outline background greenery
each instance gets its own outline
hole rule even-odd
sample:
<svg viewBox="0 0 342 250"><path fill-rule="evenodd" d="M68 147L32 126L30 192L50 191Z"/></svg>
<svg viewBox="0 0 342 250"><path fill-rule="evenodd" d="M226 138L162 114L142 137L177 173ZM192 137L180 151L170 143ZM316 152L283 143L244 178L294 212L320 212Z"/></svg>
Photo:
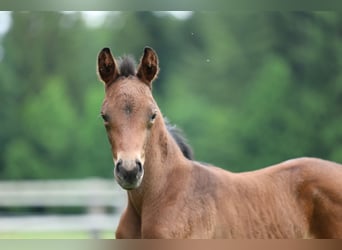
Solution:
<svg viewBox="0 0 342 250"><path fill-rule="evenodd" d="M153 47L159 55L161 69L160 76L154 84L154 95L164 115L184 131L194 149L196 160L209 162L232 171L243 171L256 169L291 158L302 156L313 156L342 162L342 45L342 14L333 12L195 12L185 20L164 13L140 12L109 13L101 26L88 25L80 13L40 12L11 12L11 29L0 38L0 46L2 53L0 64L0 179L76 178L98 176L112 178L112 161L108 143L99 113L104 91L96 76L96 55L103 47L110 46L115 56L131 54L139 58L145 45Z"/></svg>

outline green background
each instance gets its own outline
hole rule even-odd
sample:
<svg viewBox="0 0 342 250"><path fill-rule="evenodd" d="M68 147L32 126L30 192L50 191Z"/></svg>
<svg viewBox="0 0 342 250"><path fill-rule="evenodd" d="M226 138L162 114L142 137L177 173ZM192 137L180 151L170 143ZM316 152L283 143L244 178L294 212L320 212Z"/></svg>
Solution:
<svg viewBox="0 0 342 250"><path fill-rule="evenodd" d="M129 53L139 59L145 45L153 47L159 55L161 71L153 89L154 95L164 115L183 130L194 150L196 160L208 162L232 171L244 171L256 169L295 157L312 156L342 162L342 52L342 14L334 12L244 12L238 11L194 12L185 19L180 19L164 12L108 12L101 23L99 18L86 22L82 13L42 12L11 12L11 28L0 37L0 179L79 178L93 176L112 178L112 160L109 146L99 113L104 93L103 87L96 77L96 56L103 47L110 47L116 57Z"/></svg>

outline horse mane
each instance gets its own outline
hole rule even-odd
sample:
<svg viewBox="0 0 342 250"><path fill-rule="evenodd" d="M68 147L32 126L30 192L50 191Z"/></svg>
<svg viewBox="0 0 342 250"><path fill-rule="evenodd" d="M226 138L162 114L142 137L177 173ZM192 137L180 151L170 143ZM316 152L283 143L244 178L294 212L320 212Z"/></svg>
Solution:
<svg viewBox="0 0 342 250"><path fill-rule="evenodd" d="M177 144L181 150L183 154L186 158L190 160L194 160L193 151L191 147L189 145L182 131L174 125L173 125L169 122L167 118L164 118L165 123L168 131L172 136L175 140Z"/></svg>
<svg viewBox="0 0 342 250"><path fill-rule="evenodd" d="M119 58L118 63L119 66L118 66L120 74L120 76L128 77L129 76L134 76L136 73L136 63L135 59L131 56L130 55L126 55L126 56Z"/></svg>

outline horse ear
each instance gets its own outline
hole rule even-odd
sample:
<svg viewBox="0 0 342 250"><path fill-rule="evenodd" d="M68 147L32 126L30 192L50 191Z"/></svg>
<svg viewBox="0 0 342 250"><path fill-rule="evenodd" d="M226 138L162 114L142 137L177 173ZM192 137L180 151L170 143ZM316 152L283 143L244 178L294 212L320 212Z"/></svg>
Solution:
<svg viewBox="0 0 342 250"><path fill-rule="evenodd" d="M103 48L99 54L98 57L98 62L97 66L99 78L107 85L114 81L119 75L119 74L115 60L111 53L110 49L108 48Z"/></svg>
<svg viewBox="0 0 342 250"><path fill-rule="evenodd" d="M145 47L143 56L142 57L139 64L137 73L137 77L151 88L152 86L152 81L157 77L159 70L159 68L158 57L156 53L153 49L149 47Z"/></svg>

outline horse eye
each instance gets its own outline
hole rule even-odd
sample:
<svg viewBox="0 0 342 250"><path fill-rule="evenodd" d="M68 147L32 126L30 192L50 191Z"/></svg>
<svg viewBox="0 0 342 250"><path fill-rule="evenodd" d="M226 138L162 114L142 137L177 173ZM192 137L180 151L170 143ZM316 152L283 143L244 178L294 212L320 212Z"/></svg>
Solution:
<svg viewBox="0 0 342 250"><path fill-rule="evenodd" d="M150 122L153 123L156 118L157 114L156 112L152 114L150 118Z"/></svg>
<svg viewBox="0 0 342 250"><path fill-rule="evenodd" d="M109 116L103 113L101 113L101 116L104 122L108 122L109 120Z"/></svg>

